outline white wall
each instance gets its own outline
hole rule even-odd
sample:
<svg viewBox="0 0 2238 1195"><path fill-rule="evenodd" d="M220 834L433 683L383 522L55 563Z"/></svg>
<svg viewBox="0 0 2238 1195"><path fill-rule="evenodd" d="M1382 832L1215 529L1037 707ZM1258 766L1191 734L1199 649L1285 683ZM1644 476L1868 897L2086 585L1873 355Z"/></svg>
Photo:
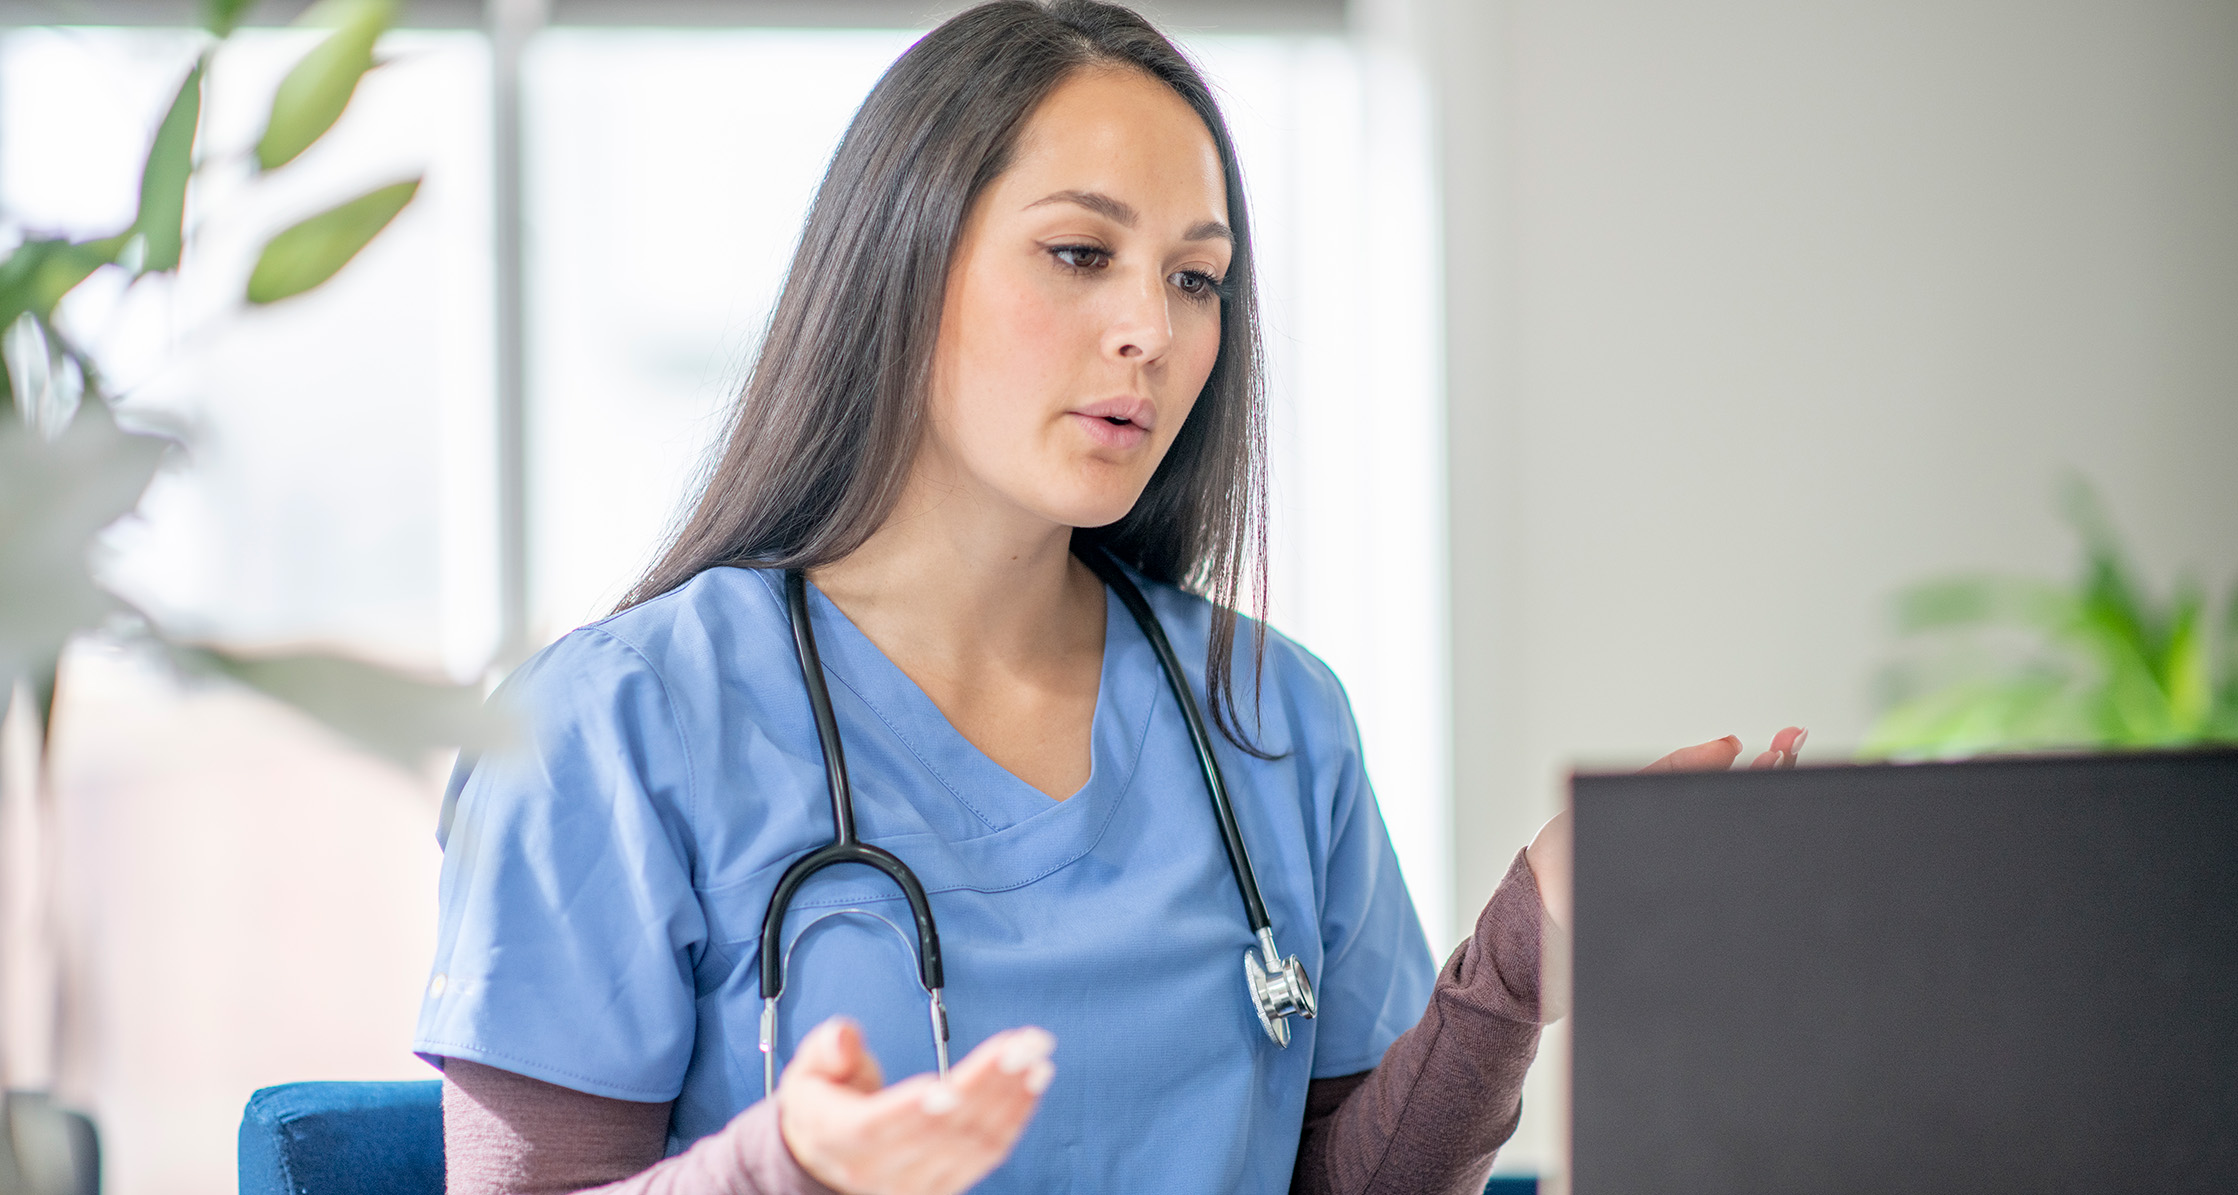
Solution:
<svg viewBox="0 0 2238 1195"><path fill-rule="evenodd" d="M1885 600L1901 584L1952 569L1993 568L2069 576L2075 549L2051 510L2054 479L2070 464L2096 480L2148 572L2165 585L2186 565L2227 595L2238 554L2238 7L2220 1L1825 3L1406 0L1365 6L1370 28L1409 39L1437 64L1443 125L1454 668L1456 926L1465 926L1535 825L1557 808L1572 760L1634 763L1681 744L1737 732L1755 748L1787 721L1810 726L1812 757L1836 759L1859 740L1871 715L1871 676L1890 648ZM1553 1093L1541 1076L1504 1169L1553 1162Z"/></svg>

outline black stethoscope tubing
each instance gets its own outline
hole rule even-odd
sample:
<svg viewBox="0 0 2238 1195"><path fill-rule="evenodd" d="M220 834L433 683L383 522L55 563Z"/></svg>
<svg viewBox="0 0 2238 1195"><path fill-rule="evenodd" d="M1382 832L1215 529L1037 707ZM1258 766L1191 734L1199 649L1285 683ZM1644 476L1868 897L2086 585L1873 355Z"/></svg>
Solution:
<svg viewBox="0 0 2238 1195"><path fill-rule="evenodd" d="M1103 549L1091 547L1079 553L1080 558L1119 598L1149 642L1181 710L1196 753L1224 847L1241 896L1248 925L1253 934L1271 927L1255 874L1201 711L1161 624L1142 593Z"/></svg>
<svg viewBox="0 0 2238 1195"><path fill-rule="evenodd" d="M857 840L851 790L840 737L811 624L803 572L787 570L784 585L788 614L824 760L833 821L834 840L794 862L781 876L764 917L760 956L760 988L763 1001L774 1002L784 986L780 952L773 945L780 942L787 907L800 886L818 871L841 864L858 863L874 867L893 880L906 896L916 925L920 979L927 990L936 992L945 986L938 935L928 899L919 880L899 858L880 848Z"/></svg>

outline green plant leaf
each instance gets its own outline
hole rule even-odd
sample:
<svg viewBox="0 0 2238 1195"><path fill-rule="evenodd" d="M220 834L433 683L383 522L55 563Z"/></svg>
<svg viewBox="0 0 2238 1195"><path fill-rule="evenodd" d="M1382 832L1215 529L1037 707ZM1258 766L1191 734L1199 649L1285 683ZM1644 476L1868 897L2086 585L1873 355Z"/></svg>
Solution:
<svg viewBox="0 0 2238 1195"><path fill-rule="evenodd" d="M332 277L390 223L415 195L420 179L385 186L305 220L271 238L262 251L248 283L247 298L253 304L271 303L312 289Z"/></svg>
<svg viewBox="0 0 2238 1195"><path fill-rule="evenodd" d="M2088 744L2094 738L2091 717L2082 692L2061 677L2033 674L2001 680L1974 681L1945 687L1895 705L1886 710L1871 729L1860 753L1867 758L1931 759L1960 757L1989 751Z"/></svg>
<svg viewBox="0 0 2238 1195"><path fill-rule="evenodd" d="M50 759L53 734L53 717L60 661L58 657L35 662L28 672L32 712L38 717L38 731L39 765L43 773Z"/></svg>
<svg viewBox="0 0 2238 1195"><path fill-rule="evenodd" d="M334 26L336 31L311 50L285 77L274 94L269 121L256 150L260 170L273 170L296 158L327 132L343 114L365 72L375 65L372 52L375 42L394 20L394 0L325 0L306 12L298 24Z"/></svg>
<svg viewBox="0 0 2238 1195"><path fill-rule="evenodd" d="M1897 595L1894 622L1903 633L1986 625L2005 625L2056 633L2068 629L2079 616L2074 598L2055 585L2028 579L1984 576L1941 579L1909 587Z"/></svg>
<svg viewBox="0 0 2238 1195"><path fill-rule="evenodd" d="M16 405L13 382L13 363L7 359L4 350L0 350L0 422L11 422L19 419ZM0 341L5 339L6 326L0 324Z"/></svg>
<svg viewBox="0 0 2238 1195"><path fill-rule="evenodd" d="M118 428L104 403L89 400L59 437L50 442L20 419L0 424L0 677L19 677L57 656L64 640L75 631L96 624L118 605L94 583L86 563L87 549L99 532L134 507L162 461L168 442Z"/></svg>
<svg viewBox="0 0 2238 1195"><path fill-rule="evenodd" d="M2185 741L2196 741L2205 734L2213 712L2214 695L2204 603L2196 589L2187 585L2178 595L2159 672L2166 694L2173 732Z"/></svg>
<svg viewBox="0 0 2238 1195"><path fill-rule="evenodd" d="M201 7L203 27L219 38L228 37L237 27L241 19L253 4L255 0L204 0Z"/></svg>
<svg viewBox="0 0 2238 1195"><path fill-rule="evenodd" d="M116 237L103 242L75 243L62 240L29 240L18 245L0 264L0 331L13 324L21 316L29 312L44 322L62 298L100 266L111 263L123 242Z"/></svg>
<svg viewBox="0 0 2238 1195"><path fill-rule="evenodd" d="M201 107L201 87L207 58L198 59L185 78L154 139L143 170L138 214L132 230L145 239L145 253L139 268L141 272L176 270L182 253L185 192L192 169L192 153Z"/></svg>
<svg viewBox="0 0 2238 1195"><path fill-rule="evenodd" d="M2234 584L2221 627L2219 648L2221 664L2212 734L2218 741L2238 741L2238 584Z"/></svg>
<svg viewBox="0 0 2238 1195"><path fill-rule="evenodd" d="M2083 541L2086 555L2083 600L2086 618L2097 626L2100 633L2126 640L2139 657L2156 664L2164 648L2167 627L2156 616L2132 576L2118 537L2093 488L2079 477L2071 476L2062 485L2061 504L2068 519Z"/></svg>
<svg viewBox="0 0 2238 1195"><path fill-rule="evenodd" d="M344 656L321 653L256 655L206 645L173 647L174 656L191 670L221 675L252 687L300 709L368 749L409 769L421 766L428 751L450 746L479 750L501 745L509 737L510 725L494 710L485 705L480 688L426 680Z"/></svg>
<svg viewBox="0 0 2238 1195"><path fill-rule="evenodd" d="M2086 605L2085 620L2077 640L2095 659L2102 678L2097 698L2100 743L2111 746L2150 746L2176 741L2177 732L2167 693L2130 612L2096 594Z"/></svg>

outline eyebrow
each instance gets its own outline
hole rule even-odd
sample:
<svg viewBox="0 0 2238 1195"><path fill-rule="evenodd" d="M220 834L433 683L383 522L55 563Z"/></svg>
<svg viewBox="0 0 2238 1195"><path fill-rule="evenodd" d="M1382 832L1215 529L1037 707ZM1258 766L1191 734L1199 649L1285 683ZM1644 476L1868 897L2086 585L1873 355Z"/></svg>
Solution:
<svg viewBox="0 0 2238 1195"><path fill-rule="evenodd" d="M1139 217L1135 209L1124 202L1101 192L1063 189L1026 205L1027 209L1054 203L1068 203L1100 214L1125 227L1132 228L1137 224ZM1190 227L1181 238L1186 241L1222 240L1234 244L1235 237L1229 226L1219 220L1206 220Z"/></svg>

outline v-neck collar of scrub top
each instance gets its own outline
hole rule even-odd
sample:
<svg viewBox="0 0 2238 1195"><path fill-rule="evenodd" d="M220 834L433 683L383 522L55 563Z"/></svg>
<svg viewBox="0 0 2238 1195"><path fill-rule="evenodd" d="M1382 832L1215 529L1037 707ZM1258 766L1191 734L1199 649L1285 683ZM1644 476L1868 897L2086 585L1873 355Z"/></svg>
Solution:
<svg viewBox="0 0 2238 1195"><path fill-rule="evenodd" d="M860 819L888 774L857 767L857 754L869 755L866 727L890 737L920 766L929 783L911 786L910 805L932 828L926 832L863 836L903 858L930 892L970 889L989 893L1024 886L1068 865L1092 851L1136 777L1143 749L1158 703L1171 699L1151 647L1116 596L1106 588L1105 641L1091 731L1091 776L1078 792L1059 802L1002 767L956 730L928 695L812 583L808 587L809 611L847 753ZM812 907L899 895L881 878L867 883L813 884L796 904ZM781 572L752 569L782 613ZM954 809L929 807L935 789ZM817 821L828 827L828 816L819 805Z"/></svg>

